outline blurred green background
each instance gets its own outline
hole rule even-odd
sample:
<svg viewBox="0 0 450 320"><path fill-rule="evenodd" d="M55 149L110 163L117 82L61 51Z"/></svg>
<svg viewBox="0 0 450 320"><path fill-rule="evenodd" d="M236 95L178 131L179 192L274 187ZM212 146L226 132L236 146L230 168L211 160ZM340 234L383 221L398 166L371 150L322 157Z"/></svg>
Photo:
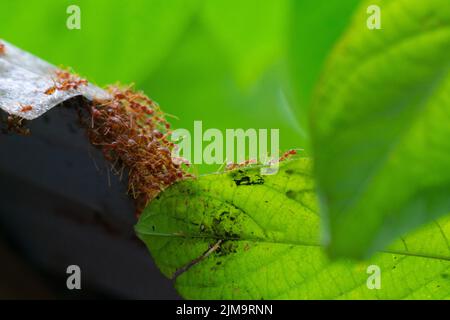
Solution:
<svg viewBox="0 0 450 320"><path fill-rule="evenodd" d="M107 0L61 1L49 0L0 1L0 37L57 65L69 66L92 82L102 86L112 83L133 83L158 102L166 112L178 116L179 120L173 120L174 127L192 129L194 120L202 120L204 129L211 128L280 128L280 149L303 148L309 153L307 119L309 97L318 78L323 62L336 40L345 28L358 0L238 0L135 0L125 1ZM66 28L67 7L73 3L81 7L81 30L70 30ZM201 172L214 170L202 166Z"/></svg>

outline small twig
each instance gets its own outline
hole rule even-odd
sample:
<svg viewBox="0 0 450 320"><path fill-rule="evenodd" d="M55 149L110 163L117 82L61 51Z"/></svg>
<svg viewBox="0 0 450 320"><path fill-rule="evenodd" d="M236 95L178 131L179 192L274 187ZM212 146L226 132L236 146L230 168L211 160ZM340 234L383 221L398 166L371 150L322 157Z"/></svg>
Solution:
<svg viewBox="0 0 450 320"><path fill-rule="evenodd" d="M223 241L224 240L218 240L214 245L210 247L207 251L197 258L193 260L186 265L177 270L176 271L172 276L172 280L175 280L178 276L187 271L195 265L205 259L219 248Z"/></svg>

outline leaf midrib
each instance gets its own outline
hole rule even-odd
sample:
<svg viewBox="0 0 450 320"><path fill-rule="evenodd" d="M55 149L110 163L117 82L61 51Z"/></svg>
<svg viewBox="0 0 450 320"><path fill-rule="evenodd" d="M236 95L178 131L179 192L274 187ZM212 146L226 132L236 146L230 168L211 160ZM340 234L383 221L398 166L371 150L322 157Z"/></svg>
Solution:
<svg viewBox="0 0 450 320"><path fill-rule="evenodd" d="M136 228L136 232L145 236L160 237L182 238L189 239L196 239L217 241L220 240L226 241L247 242L252 242L268 244L274 244L291 245L305 247L324 248L324 246L319 244L298 242L292 241L272 240L257 238L246 237L242 238L224 237L209 235L211 236L195 235L185 235L165 233L149 232L143 230L139 228ZM450 261L450 257L437 255L414 253L416 252L397 250L381 250L377 253L391 254L396 255L408 256L420 258L425 258L437 260L441 260Z"/></svg>

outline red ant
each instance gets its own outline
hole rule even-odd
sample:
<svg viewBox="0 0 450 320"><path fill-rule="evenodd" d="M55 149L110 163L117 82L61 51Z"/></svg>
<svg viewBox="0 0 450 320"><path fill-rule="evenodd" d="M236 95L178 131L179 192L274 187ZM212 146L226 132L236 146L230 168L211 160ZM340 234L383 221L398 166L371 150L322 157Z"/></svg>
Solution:
<svg viewBox="0 0 450 320"><path fill-rule="evenodd" d="M297 150L292 150L294 149L290 150L289 150L284 153L279 159L280 162L285 160L295 155L297 155Z"/></svg>
<svg viewBox="0 0 450 320"><path fill-rule="evenodd" d="M257 164L257 160L253 159L250 159L240 163L235 163L231 162L226 165L225 170L226 171L234 170L235 169L245 167L251 165Z"/></svg>
<svg viewBox="0 0 450 320"><path fill-rule="evenodd" d="M20 112L25 113L29 112L33 110L33 106L29 105L25 105L25 106L22 105Z"/></svg>
<svg viewBox="0 0 450 320"><path fill-rule="evenodd" d="M2 55L6 53L5 45L2 43L0 43L0 55Z"/></svg>
<svg viewBox="0 0 450 320"><path fill-rule="evenodd" d="M55 93L57 89L56 86L54 86L48 89L44 92L46 95L51 95Z"/></svg>

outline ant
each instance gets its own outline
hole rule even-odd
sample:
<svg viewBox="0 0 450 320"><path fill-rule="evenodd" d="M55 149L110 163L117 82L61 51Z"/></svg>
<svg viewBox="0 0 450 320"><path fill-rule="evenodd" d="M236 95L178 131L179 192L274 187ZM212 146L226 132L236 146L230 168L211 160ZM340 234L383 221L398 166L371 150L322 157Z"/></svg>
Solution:
<svg viewBox="0 0 450 320"><path fill-rule="evenodd" d="M291 157L298 154L297 150L292 149L287 151L279 158L279 162L286 160Z"/></svg>
<svg viewBox="0 0 450 320"><path fill-rule="evenodd" d="M55 93L57 89L56 86L54 86L48 89L44 92L46 95L51 95Z"/></svg>
<svg viewBox="0 0 450 320"><path fill-rule="evenodd" d="M0 43L0 55L2 55L6 53L5 46L3 43Z"/></svg>
<svg viewBox="0 0 450 320"><path fill-rule="evenodd" d="M21 108L20 112L25 113L29 112L33 110L33 106L29 105L22 105Z"/></svg>
<svg viewBox="0 0 450 320"><path fill-rule="evenodd" d="M235 163L231 162L226 165L225 170L226 171L234 170L235 169L244 167L257 164L257 160L253 159L250 159L240 163Z"/></svg>

